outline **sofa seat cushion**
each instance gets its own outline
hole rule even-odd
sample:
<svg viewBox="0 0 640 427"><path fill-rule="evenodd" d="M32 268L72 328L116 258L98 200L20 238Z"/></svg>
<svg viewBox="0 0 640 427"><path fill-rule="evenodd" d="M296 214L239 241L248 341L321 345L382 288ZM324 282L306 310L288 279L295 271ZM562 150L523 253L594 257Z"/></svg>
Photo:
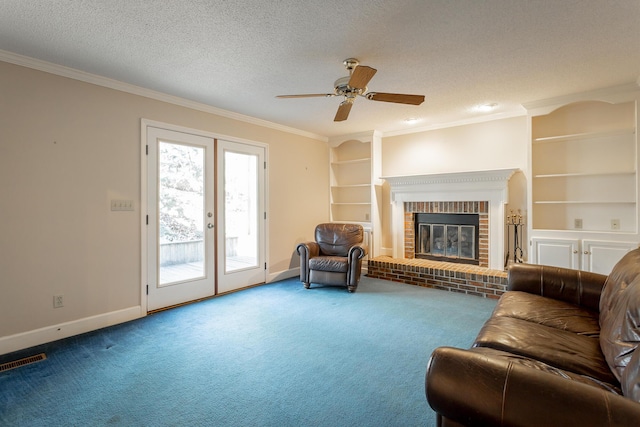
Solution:
<svg viewBox="0 0 640 427"><path fill-rule="evenodd" d="M598 313L563 301L548 298L538 295L517 291L512 291L504 294L495 308L493 315L516 318L558 329L564 330L591 337L598 338L600 330Z"/></svg>
<svg viewBox="0 0 640 427"><path fill-rule="evenodd" d="M516 318L500 316L493 316L484 325L480 331L473 347L488 347L535 359L560 369L566 370L581 375L585 375L605 383L618 384L619 382L610 370L600 349L599 340L594 338Z"/></svg>
<svg viewBox="0 0 640 427"><path fill-rule="evenodd" d="M559 377L579 382L620 395L623 394L617 382L613 384L604 382L594 378L574 373L570 371L563 370L540 361L515 354L487 347L476 347L469 350L469 351L489 357L503 360L514 363L534 369L552 374Z"/></svg>
<svg viewBox="0 0 640 427"><path fill-rule="evenodd" d="M317 256L319 257L314 257L309 260L309 267L311 270L315 270L331 272L336 272L347 273L349 265L347 257L327 256Z"/></svg>

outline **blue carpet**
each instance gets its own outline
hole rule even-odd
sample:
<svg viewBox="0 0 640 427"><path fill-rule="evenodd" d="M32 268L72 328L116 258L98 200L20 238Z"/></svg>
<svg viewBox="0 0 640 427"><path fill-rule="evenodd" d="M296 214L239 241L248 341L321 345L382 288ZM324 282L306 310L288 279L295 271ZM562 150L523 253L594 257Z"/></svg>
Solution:
<svg viewBox="0 0 640 427"><path fill-rule="evenodd" d="M307 291L296 278L253 288L151 315L145 318L2 357L2 362L44 351L48 357L45 361L0 373L0 425L25 426L434 426L435 416L424 396L424 376L429 355L436 347L445 345L468 348L495 305L496 301L364 277L356 293L350 294L345 288L315 287Z"/></svg>

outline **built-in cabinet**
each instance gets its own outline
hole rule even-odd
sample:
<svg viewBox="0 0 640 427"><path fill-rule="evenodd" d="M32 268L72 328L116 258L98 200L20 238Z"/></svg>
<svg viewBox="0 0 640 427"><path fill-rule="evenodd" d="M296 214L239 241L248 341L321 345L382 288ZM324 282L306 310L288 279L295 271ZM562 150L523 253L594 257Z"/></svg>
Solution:
<svg viewBox="0 0 640 427"><path fill-rule="evenodd" d="M530 262L585 270L608 274L611 268L626 251L638 246L638 172L637 111L638 86L627 87L528 104L531 136L530 155L530 195L529 212Z"/></svg>
<svg viewBox="0 0 640 427"><path fill-rule="evenodd" d="M379 132L374 131L359 134L337 137L329 139L330 151L330 213L332 222L359 223L365 228L365 242L368 246L370 256L374 256L379 253L380 245L380 210L379 201L381 197L381 137Z"/></svg>
<svg viewBox="0 0 640 427"><path fill-rule="evenodd" d="M532 256L538 264L577 269L604 274L608 274L614 266L626 252L638 247L638 242L606 241L584 239L533 237L531 240Z"/></svg>

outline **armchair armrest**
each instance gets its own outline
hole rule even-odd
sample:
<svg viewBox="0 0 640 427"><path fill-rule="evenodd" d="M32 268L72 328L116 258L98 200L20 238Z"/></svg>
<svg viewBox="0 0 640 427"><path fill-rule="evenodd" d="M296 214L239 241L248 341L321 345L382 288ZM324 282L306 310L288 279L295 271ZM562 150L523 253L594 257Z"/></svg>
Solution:
<svg viewBox="0 0 640 427"><path fill-rule="evenodd" d="M428 365L425 388L427 399L431 407L442 416L463 425L505 425L518 427L557 426L637 426L640 419L640 404L610 392L506 360L455 348L441 347L434 351Z"/></svg>
<svg viewBox="0 0 640 427"><path fill-rule="evenodd" d="M368 247L364 244L354 244L349 250L348 256L350 261L350 262L354 262L365 257L368 253Z"/></svg>
<svg viewBox="0 0 640 427"><path fill-rule="evenodd" d="M320 248L317 242L311 241L306 241L308 242L303 242L297 245L297 250L298 254L302 257L306 257L306 260L319 255Z"/></svg>
<svg viewBox="0 0 640 427"><path fill-rule="evenodd" d="M508 271L507 288L511 291L522 291L555 299L582 306L592 310L599 311L600 295L607 277L606 275L571 269L531 264L513 264Z"/></svg>
<svg viewBox="0 0 640 427"><path fill-rule="evenodd" d="M317 242L312 241L302 242L303 243L298 244L296 249L300 257L300 280L302 283L309 284L309 260L314 257L319 256L320 248Z"/></svg>
<svg viewBox="0 0 640 427"><path fill-rule="evenodd" d="M350 247L348 254L349 264L349 269L347 273L347 284L351 290L354 290L360 280L362 264L362 259L366 256L368 252L368 248L365 244L360 243L354 245Z"/></svg>

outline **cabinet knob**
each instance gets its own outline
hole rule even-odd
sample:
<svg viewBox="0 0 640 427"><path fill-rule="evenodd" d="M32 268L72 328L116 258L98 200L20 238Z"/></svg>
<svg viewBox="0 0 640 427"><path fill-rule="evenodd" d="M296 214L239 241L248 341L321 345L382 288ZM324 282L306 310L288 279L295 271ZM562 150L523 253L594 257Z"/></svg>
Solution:
<svg viewBox="0 0 640 427"><path fill-rule="evenodd" d="M588 251L584 251L584 254L587 255L590 253Z"/></svg>
<svg viewBox="0 0 640 427"><path fill-rule="evenodd" d="M576 254L578 253L578 250L574 250L573 253Z"/></svg>

